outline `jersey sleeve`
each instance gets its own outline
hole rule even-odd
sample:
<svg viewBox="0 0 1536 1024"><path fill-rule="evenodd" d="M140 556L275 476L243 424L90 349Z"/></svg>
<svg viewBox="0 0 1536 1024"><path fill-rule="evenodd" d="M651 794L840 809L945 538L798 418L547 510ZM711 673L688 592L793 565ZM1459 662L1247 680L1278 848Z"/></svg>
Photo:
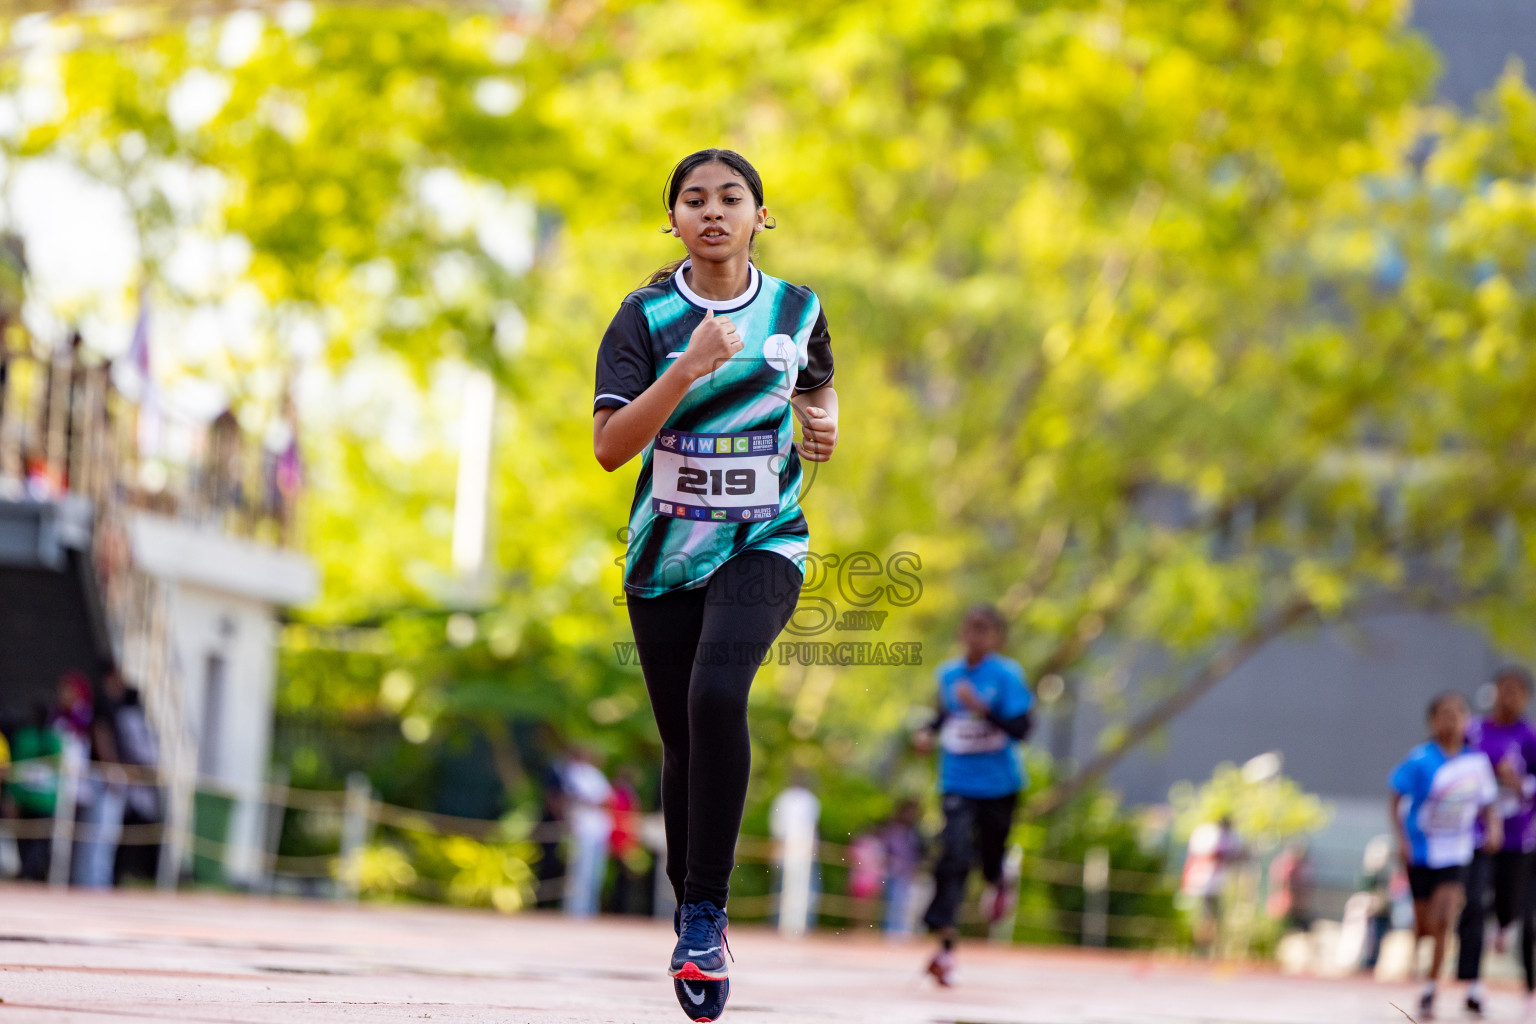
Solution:
<svg viewBox="0 0 1536 1024"><path fill-rule="evenodd" d="M1479 799L1480 806L1485 807L1495 803L1498 797L1498 785L1491 761L1483 753L1478 759L1480 764L1479 781L1480 788Z"/></svg>
<svg viewBox="0 0 1536 1024"><path fill-rule="evenodd" d="M1410 757L1398 765L1391 774L1389 780L1390 788L1398 794L1411 797L1417 795L1420 788L1419 779L1419 762L1417 758Z"/></svg>
<svg viewBox="0 0 1536 1024"><path fill-rule="evenodd" d="M1010 718L1029 713L1033 708L1035 699L1027 684L1022 670L1015 665L1009 664L1007 668L1007 684L1001 695L1000 705L996 710L999 715Z"/></svg>
<svg viewBox="0 0 1536 1024"><path fill-rule="evenodd" d="M798 395L831 384L833 377L833 359L829 331L824 311L818 311L818 316L812 328L807 346L805 363L799 368L795 384L795 391Z"/></svg>
<svg viewBox="0 0 1536 1024"><path fill-rule="evenodd" d="M620 307L604 334L597 354L594 412L603 408L618 408L630 403L649 387L655 376L651 353L649 328L641 308L627 300Z"/></svg>

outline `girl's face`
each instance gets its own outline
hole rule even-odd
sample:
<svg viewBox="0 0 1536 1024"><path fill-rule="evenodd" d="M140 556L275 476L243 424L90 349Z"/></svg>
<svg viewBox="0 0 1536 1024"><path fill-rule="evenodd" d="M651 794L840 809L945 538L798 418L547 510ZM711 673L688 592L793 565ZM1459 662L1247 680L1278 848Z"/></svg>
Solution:
<svg viewBox="0 0 1536 1024"><path fill-rule="evenodd" d="M1469 711L1464 701L1452 697L1440 702L1430 719L1430 727L1433 738L1444 746L1460 746L1464 741L1469 719Z"/></svg>
<svg viewBox="0 0 1536 1024"><path fill-rule="evenodd" d="M969 657L974 660L996 652L1002 648L1004 637L1002 632L990 617L980 614L967 616L963 621L959 633L959 638Z"/></svg>
<svg viewBox="0 0 1536 1024"><path fill-rule="evenodd" d="M1498 717L1508 720L1516 720L1524 717L1530 701L1530 694L1519 679L1511 676L1503 676L1496 682L1496 693L1493 710Z"/></svg>
<svg viewBox="0 0 1536 1024"><path fill-rule="evenodd" d="M674 234L678 236L695 260L726 262L749 248L754 235L763 228L767 214L767 207L757 207L751 191L743 177L724 163L712 162L696 168L684 179L676 204L669 215Z"/></svg>

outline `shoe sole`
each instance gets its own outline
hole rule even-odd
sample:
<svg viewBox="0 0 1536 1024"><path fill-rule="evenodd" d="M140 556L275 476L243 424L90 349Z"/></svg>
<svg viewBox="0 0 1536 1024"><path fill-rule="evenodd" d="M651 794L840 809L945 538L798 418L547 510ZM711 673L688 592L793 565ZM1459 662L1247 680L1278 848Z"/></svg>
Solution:
<svg viewBox="0 0 1536 1024"><path fill-rule="evenodd" d="M730 992L729 982L725 982L725 995L722 1000L718 1014L714 1017L708 1016L698 1016L688 1018L696 1024L712 1024L723 1016L725 1007L729 1000ZM684 1006L684 1013L690 1012L686 1006ZM686 985L683 985L684 990L687 991ZM679 997L679 1002L682 1002L681 997Z"/></svg>
<svg viewBox="0 0 1536 1024"><path fill-rule="evenodd" d="M728 971L723 969L716 973L707 972L700 968L694 963L689 961L680 969L674 970L669 968L668 972L669 976L675 979L687 981L722 981L728 979Z"/></svg>

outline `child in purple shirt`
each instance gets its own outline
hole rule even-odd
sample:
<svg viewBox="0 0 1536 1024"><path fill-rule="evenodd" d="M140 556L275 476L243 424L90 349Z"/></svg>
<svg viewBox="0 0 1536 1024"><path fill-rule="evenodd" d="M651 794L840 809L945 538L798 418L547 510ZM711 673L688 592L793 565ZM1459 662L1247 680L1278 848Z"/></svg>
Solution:
<svg viewBox="0 0 1536 1024"><path fill-rule="evenodd" d="M1458 979L1472 983L1468 990L1467 1010L1481 1014L1484 1000L1479 977L1484 941L1484 925L1490 894L1499 929L1496 948L1503 952L1510 927L1518 915L1521 922L1521 955L1528 997L1536 990L1536 937L1533 933L1533 894L1528 889L1536 840L1533 821L1536 799L1536 731L1524 718L1532 695L1532 677L1524 667L1512 665L1501 668L1494 677L1495 699L1487 716L1474 721L1468 731L1468 744L1486 754L1493 767L1499 786L1497 809L1504 820L1503 848L1491 853L1483 851L1483 829L1479 822L1476 853L1466 876L1466 901L1459 925Z"/></svg>

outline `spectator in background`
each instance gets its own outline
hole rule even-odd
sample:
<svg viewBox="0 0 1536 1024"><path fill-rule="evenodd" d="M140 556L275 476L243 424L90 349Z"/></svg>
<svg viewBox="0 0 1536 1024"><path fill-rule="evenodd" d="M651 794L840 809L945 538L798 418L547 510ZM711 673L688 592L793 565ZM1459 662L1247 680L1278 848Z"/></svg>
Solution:
<svg viewBox="0 0 1536 1024"><path fill-rule="evenodd" d="M232 410L226 408L209 423L206 438L206 455L203 468L202 497L208 509L215 513L241 510L244 504L245 469L244 464L244 439L239 422Z"/></svg>
<svg viewBox="0 0 1536 1024"><path fill-rule="evenodd" d="M870 832L857 835L849 846L847 893L854 906L852 920L857 926L873 928L880 915L880 898L886 878L886 847L877 833Z"/></svg>
<svg viewBox="0 0 1536 1024"><path fill-rule="evenodd" d="M1230 816L1223 814L1217 822L1207 822L1196 827L1190 836L1181 886L1184 895L1196 901L1196 918L1193 937L1196 949L1205 956L1214 953L1220 928L1221 906L1231 867L1245 859L1248 854L1237 836Z"/></svg>
<svg viewBox="0 0 1536 1024"><path fill-rule="evenodd" d="M91 764L94 697L90 680L81 671L69 670L59 676L51 723L61 742L61 760L67 765L74 766L74 770L61 772L58 793L60 805L66 807L73 803L75 822L83 824L88 823L100 786ZM90 830L76 830L69 866L70 882L78 882L83 840Z"/></svg>
<svg viewBox="0 0 1536 1024"><path fill-rule="evenodd" d="M47 881L51 857L51 839L47 823L54 817L57 800L59 779L58 762L62 748L59 733L50 725L50 713L46 704L40 703L35 706L31 720L16 731L13 747L13 773L10 792L23 827L17 842L23 880Z"/></svg>
<svg viewBox="0 0 1536 1024"><path fill-rule="evenodd" d="M885 848L885 899L884 932L891 936L904 936L911 933L913 898L919 870L926 854L926 842L918 828L921 815L921 804L909 796L900 802L891 818L880 828L878 835Z"/></svg>
<svg viewBox="0 0 1536 1024"><path fill-rule="evenodd" d="M617 872L611 905L614 912L622 914L641 912L639 905L644 889L643 880L650 861L641 839L641 806L637 788L638 774L634 766L625 764L615 772L611 809L613 824L609 842L610 853L617 863Z"/></svg>
<svg viewBox="0 0 1536 1024"><path fill-rule="evenodd" d="M556 883L563 883L566 873L564 847L567 835L567 800L559 764L552 764L544 771L538 837L541 854L537 867L538 895L537 906L554 907L561 901L556 899Z"/></svg>
<svg viewBox="0 0 1536 1024"><path fill-rule="evenodd" d="M613 821L611 810L613 790L591 753L579 747L572 747L562 774L562 783L566 797L571 846L570 866L567 875L565 910L573 916L592 916L597 912L605 879Z"/></svg>
<svg viewBox="0 0 1536 1024"><path fill-rule="evenodd" d="M28 498L35 501L49 501L57 498L65 492L62 473L52 466L43 450L40 446L31 446L24 456L25 489Z"/></svg>
<svg viewBox="0 0 1536 1024"><path fill-rule="evenodd" d="M1311 904L1312 867L1308 846L1303 842L1288 845L1271 862L1268 873L1269 880L1266 913L1286 930L1307 931L1312 925Z"/></svg>
<svg viewBox="0 0 1536 1024"><path fill-rule="evenodd" d="M115 693L114 735L120 762L131 767L134 776L127 787L123 825L130 828L157 825L165 820L161 790L152 780L158 761L158 749L137 689L125 685L120 677L115 674L108 679L108 693ZM118 884L130 879L155 880L161 846L158 841L146 841L141 834L118 846L114 869L114 882Z"/></svg>
<svg viewBox="0 0 1536 1024"><path fill-rule="evenodd" d="M292 535L296 507L304 486L304 467L297 439L298 427L297 407L290 387L284 394L282 404L283 414L279 424L279 437L271 439L280 442L272 446L267 473L268 502L275 514L285 541Z"/></svg>
<svg viewBox="0 0 1536 1024"><path fill-rule="evenodd" d="M76 841L71 866L71 882L87 888L109 888L113 882L115 857L121 833L128 788L119 750L116 723L125 690L120 676L114 668L104 676L101 696L95 704L89 726L90 762L82 781L81 835Z"/></svg>
<svg viewBox="0 0 1536 1024"><path fill-rule="evenodd" d="M60 675L56 691L56 702L50 721L59 732L62 741L66 748L73 746L83 762L90 752L91 728L94 712L94 699L89 679L82 672L71 670Z"/></svg>
<svg viewBox="0 0 1536 1024"><path fill-rule="evenodd" d="M17 815L9 784L10 779L11 757L8 735L15 730L0 724L0 819L11 821L16 819ZM0 837L0 874L13 878L19 874L19 855L14 844L13 831L8 829L6 835ZM0 379L0 389L3 389L3 379Z"/></svg>
<svg viewBox="0 0 1536 1024"><path fill-rule="evenodd" d="M1392 850L1391 839L1383 834L1368 841L1364 852L1359 890L1369 894L1371 901L1362 965L1365 970L1374 971L1379 957L1382 942L1392 926L1394 866L1391 855Z"/></svg>

